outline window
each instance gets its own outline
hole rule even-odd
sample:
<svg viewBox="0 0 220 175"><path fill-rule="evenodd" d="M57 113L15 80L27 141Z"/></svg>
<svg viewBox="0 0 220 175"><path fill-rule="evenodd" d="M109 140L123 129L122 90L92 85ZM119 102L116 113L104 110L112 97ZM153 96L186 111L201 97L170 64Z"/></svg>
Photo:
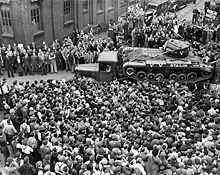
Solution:
<svg viewBox="0 0 220 175"><path fill-rule="evenodd" d="M108 3L108 7L114 7L114 0L109 0L107 1Z"/></svg>
<svg viewBox="0 0 220 175"><path fill-rule="evenodd" d="M31 11L31 20L33 25L34 31L35 34L38 30L39 31L43 30L42 22L41 18L40 7L39 5L33 5Z"/></svg>
<svg viewBox="0 0 220 175"><path fill-rule="evenodd" d="M157 5L152 4L148 4L148 9L155 9L156 10L157 9Z"/></svg>
<svg viewBox="0 0 220 175"><path fill-rule="evenodd" d="M104 8L104 0L97 0L97 10L103 10Z"/></svg>
<svg viewBox="0 0 220 175"><path fill-rule="evenodd" d="M121 4L125 4L127 2L125 0L121 0Z"/></svg>
<svg viewBox="0 0 220 175"><path fill-rule="evenodd" d="M72 16L71 1L69 0L64 0L64 22L66 22L72 20Z"/></svg>
<svg viewBox="0 0 220 175"><path fill-rule="evenodd" d="M13 35L12 24L12 23L11 15L9 7L2 6L1 9L1 18L2 30L3 34L8 34Z"/></svg>
<svg viewBox="0 0 220 175"><path fill-rule="evenodd" d="M129 5L133 5L137 2L135 0L129 0Z"/></svg>
<svg viewBox="0 0 220 175"><path fill-rule="evenodd" d="M83 2L82 6L83 4L83 11L88 10L88 6L89 4L88 0L83 0L82 4Z"/></svg>
<svg viewBox="0 0 220 175"><path fill-rule="evenodd" d="M100 63L100 71L103 71L109 73L111 72L111 64Z"/></svg>

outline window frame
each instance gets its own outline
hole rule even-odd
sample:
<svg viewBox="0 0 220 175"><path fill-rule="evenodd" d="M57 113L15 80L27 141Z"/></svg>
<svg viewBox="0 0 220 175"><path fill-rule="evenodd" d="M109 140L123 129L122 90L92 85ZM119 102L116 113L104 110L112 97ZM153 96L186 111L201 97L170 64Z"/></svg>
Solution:
<svg viewBox="0 0 220 175"><path fill-rule="evenodd" d="M103 11L104 11L104 0L97 0L97 10L98 12Z"/></svg>
<svg viewBox="0 0 220 175"><path fill-rule="evenodd" d="M108 0L107 3L108 8L114 8L114 0ZM109 3L110 2L112 3Z"/></svg>
<svg viewBox="0 0 220 175"><path fill-rule="evenodd" d="M72 1L70 0L64 0L63 3L63 16L64 24L69 22L72 21L73 21L73 17L72 13L73 15L72 6Z"/></svg>
<svg viewBox="0 0 220 175"><path fill-rule="evenodd" d="M126 4L126 0L121 0L121 5L125 5Z"/></svg>
<svg viewBox="0 0 220 175"><path fill-rule="evenodd" d="M32 25L36 25L35 28L34 34L35 33L36 33L40 32L44 30L42 16L42 11L41 6L40 4L36 2L32 2L30 12L31 19Z"/></svg>
<svg viewBox="0 0 220 175"><path fill-rule="evenodd" d="M6 5L2 5L0 9L0 18L2 30L2 35L12 36L12 38L14 34L13 31L13 24L11 11L10 7Z"/></svg>
<svg viewBox="0 0 220 175"><path fill-rule="evenodd" d="M82 3L82 8L83 12L87 12L89 9L89 0L83 0ZM85 2L86 4L86 9L85 6Z"/></svg>
<svg viewBox="0 0 220 175"><path fill-rule="evenodd" d="M100 72L104 72L109 74L112 73L112 65L109 63L99 63L99 70Z"/></svg>

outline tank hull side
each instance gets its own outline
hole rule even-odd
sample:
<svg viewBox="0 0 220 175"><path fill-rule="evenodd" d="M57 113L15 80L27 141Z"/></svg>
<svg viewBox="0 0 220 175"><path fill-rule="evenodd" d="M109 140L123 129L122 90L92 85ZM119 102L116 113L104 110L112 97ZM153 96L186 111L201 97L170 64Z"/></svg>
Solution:
<svg viewBox="0 0 220 175"><path fill-rule="evenodd" d="M197 82L207 80L212 78L213 74L213 68L209 67L208 68L204 68L199 66L185 65L166 65L168 64L162 65L145 65L145 66L140 64L138 65L127 64L127 65L123 67L123 70L124 74L130 78L142 80L144 79L148 79L150 81L160 81L157 78L158 75L160 78L162 73L162 81L167 80L172 80L172 79L179 82L183 81L186 82ZM126 69L130 68L134 69L134 73L132 74L127 74ZM148 76L148 75L152 75L151 76L150 80ZM152 76L155 75L154 79Z"/></svg>

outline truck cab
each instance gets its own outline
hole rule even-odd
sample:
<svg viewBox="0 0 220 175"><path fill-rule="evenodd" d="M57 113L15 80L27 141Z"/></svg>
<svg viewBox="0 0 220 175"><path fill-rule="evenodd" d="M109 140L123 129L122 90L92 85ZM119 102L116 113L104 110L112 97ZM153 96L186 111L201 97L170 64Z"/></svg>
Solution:
<svg viewBox="0 0 220 175"><path fill-rule="evenodd" d="M80 74L82 76L93 78L98 81L110 81L114 80L117 76L118 70L118 63L117 52L115 51L104 51L99 54L99 57L97 63L85 64L81 64L76 66L76 73Z"/></svg>
<svg viewBox="0 0 220 175"><path fill-rule="evenodd" d="M160 14L167 10L169 8L170 4L169 0L156 0L154 1L153 1L149 3L148 4L146 8L146 12L151 11L149 12L153 12L155 14Z"/></svg>

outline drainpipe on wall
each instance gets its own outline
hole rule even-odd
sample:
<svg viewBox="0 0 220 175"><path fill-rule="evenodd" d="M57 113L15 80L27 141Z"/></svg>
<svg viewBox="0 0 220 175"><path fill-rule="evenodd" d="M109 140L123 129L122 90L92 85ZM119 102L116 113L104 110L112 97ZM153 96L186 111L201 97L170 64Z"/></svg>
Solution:
<svg viewBox="0 0 220 175"><path fill-rule="evenodd" d="M104 21L107 22L108 11L107 10L107 0L105 0L104 3ZM99 23L100 23L100 22L99 21Z"/></svg>
<svg viewBox="0 0 220 175"><path fill-rule="evenodd" d="M55 28L54 23L54 13L53 15L54 7L54 0L51 0L51 17L52 27L52 31L53 41L55 41L55 31L54 26Z"/></svg>
<svg viewBox="0 0 220 175"><path fill-rule="evenodd" d="M3 34L2 29L2 24L0 24L0 47L1 47L3 43L2 39L3 41L2 36L2 32ZM2 5L0 2L0 7L1 9L1 5Z"/></svg>
<svg viewBox="0 0 220 175"><path fill-rule="evenodd" d="M77 26L76 24L78 30L79 28L79 4L78 0L76 0L76 16ZM75 19L74 18L74 20L75 20Z"/></svg>

